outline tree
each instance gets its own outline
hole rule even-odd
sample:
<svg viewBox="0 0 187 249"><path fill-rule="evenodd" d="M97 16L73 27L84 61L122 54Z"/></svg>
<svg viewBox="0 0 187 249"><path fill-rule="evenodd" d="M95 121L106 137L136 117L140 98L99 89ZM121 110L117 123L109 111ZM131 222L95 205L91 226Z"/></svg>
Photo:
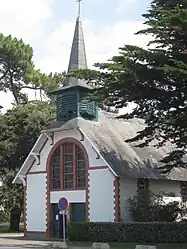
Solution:
<svg viewBox="0 0 187 249"><path fill-rule="evenodd" d="M5 210L10 212L10 230L16 231L19 230L19 224L21 213L23 210L23 187L19 185L12 184L13 179L23 163L25 159L35 143L38 137L41 130L48 125L53 122L55 118L55 114L54 107L48 103L39 101L34 101L34 102L24 105L17 106L10 110L5 114L0 116L0 165L1 165L0 169L1 179L3 184L0 188L0 194L1 204Z"/></svg>
<svg viewBox="0 0 187 249"><path fill-rule="evenodd" d="M186 0L153 0L147 13L142 16L145 18L146 29L138 32L137 35L144 34L151 35L152 39L146 49L136 46L126 45L120 49L120 53L111 60L106 63L95 63L96 70L81 70L74 73L76 77L88 79L93 84L95 84L95 90L92 99L107 103L108 106L113 106L117 108L121 108L127 106L129 102L134 102L136 107L131 114L121 116L124 118L143 118L145 121L145 129L138 132L137 136L126 141L128 142L139 141L139 147L149 146L147 145L156 138L158 147L162 146L169 140L175 149L162 160L164 166L160 169L164 172L168 172L174 167L187 167L184 157L187 151L187 7Z"/></svg>
<svg viewBox="0 0 187 249"><path fill-rule="evenodd" d="M186 211L181 208L178 201L165 201L164 197L162 196L169 197L175 197L174 193L169 193L169 195L165 194L167 193L162 193L156 194L149 191L149 198L146 199L148 200L142 200L138 194L139 193L137 193L128 200L129 204L129 209L131 216L132 220L136 222L174 222L180 219L180 220L184 218L183 217ZM146 202L147 208L144 208L144 205L142 205L142 202Z"/></svg>
<svg viewBox="0 0 187 249"><path fill-rule="evenodd" d="M22 91L27 89L42 90L46 93L59 87L63 79L65 74L64 72L60 73L51 73L48 75L35 68L33 61L33 50L30 45L26 45L23 41L16 38L12 38L12 35L6 36L0 33L0 91L11 91L14 97L15 103L16 105L29 102L28 101L27 95Z"/></svg>

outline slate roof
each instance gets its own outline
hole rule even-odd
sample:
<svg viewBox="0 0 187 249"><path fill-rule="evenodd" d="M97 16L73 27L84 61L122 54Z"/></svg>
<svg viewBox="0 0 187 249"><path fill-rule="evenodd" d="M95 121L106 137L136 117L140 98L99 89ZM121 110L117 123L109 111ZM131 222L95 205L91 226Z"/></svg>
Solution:
<svg viewBox="0 0 187 249"><path fill-rule="evenodd" d="M94 147L106 161L114 173L118 176L126 178L142 178L168 180L183 181L187 181L187 169L175 168L168 175L162 175L158 168L161 165L159 161L161 159L168 153L174 149L170 143L165 146L158 149L152 145L142 148L135 147L135 143L130 144L125 142L125 140L135 136L137 132L144 128L144 121L139 119L126 120L120 119L116 119L116 115L102 111L99 111L99 121L90 121L79 117L71 120L65 123L63 122L57 122L52 124L45 130L41 134L14 180L13 183L21 183L19 176L22 175L24 176L34 161L34 159L31 155L31 153L38 153L41 149L46 141L47 138L45 134L48 133L58 131L64 131L71 129L79 128L90 141Z"/></svg>
<svg viewBox="0 0 187 249"><path fill-rule="evenodd" d="M187 180L187 169L173 169L171 173L167 175L162 175L158 167L161 166L160 160L168 153L173 150L173 145L168 142L166 146L159 148L154 147L153 144L147 147L141 148L136 147L136 143L126 143L125 140L133 137L141 130L145 127L144 121L139 119L126 120L120 119L116 119L116 115L102 111L99 111L99 121L97 122L81 119L83 118L76 118L72 120L61 126L59 123L55 123L49 127L51 130L62 129L71 129L74 127L79 127L97 149L110 166L118 176L132 178L166 179L171 180Z"/></svg>
<svg viewBox="0 0 187 249"><path fill-rule="evenodd" d="M79 79L72 77L69 76L70 73L75 70L80 69L87 69L87 61L85 45L83 32L82 23L78 17L76 21L76 23L73 40L72 44L70 57L69 61L68 72L66 77L63 83L61 84L64 86L59 89L52 92L53 93L55 93L57 91L64 90L68 89L72 87L79 86L89 88L91 88L84 79Z"/></svg>

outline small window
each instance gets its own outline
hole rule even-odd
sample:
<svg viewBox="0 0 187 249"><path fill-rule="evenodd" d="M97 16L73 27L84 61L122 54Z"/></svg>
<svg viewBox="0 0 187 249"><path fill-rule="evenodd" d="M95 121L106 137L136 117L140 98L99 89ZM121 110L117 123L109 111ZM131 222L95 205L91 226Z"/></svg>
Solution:
<svg viewBox="0 0 187 249"><path fill-rule="evenodd" d="M64 188L67 189L73 188L73 169L74 165L73 150L73 144L71 143L67 143L63 146L64 156Z"/></svg>
<svg viewBox="0 0 187 249"><path fill-rule="evenodd" d="M54 154L52 161L53 168L52 169L52 188L55 190L60 190L60 149L57 149Z"/></svg>
<svg viewBox="0 0 187 249"><path fill-rule="evenodd" d="M77 149L76 153L77 159L76 157L77 165L77 186L78 188L85 187L86 183L86 179L85 164L84 156L83 151L78 148Z"/></svg>
<svg viewBox="0 0 187 249"><path fill-rule="evenodd" d="M138 187L138 191L137 189L138 194L139 204L142 209L144 209L148 202L148 180L146 179L138 179L137 185Z"/></svg>
<svg viewBox="0 0 187 249"><path fill-rule="evenodd" d="M181 182L180 186L181 190L181 205L182 203L181 207L186 209L187 207L187 182Z"/></svg>

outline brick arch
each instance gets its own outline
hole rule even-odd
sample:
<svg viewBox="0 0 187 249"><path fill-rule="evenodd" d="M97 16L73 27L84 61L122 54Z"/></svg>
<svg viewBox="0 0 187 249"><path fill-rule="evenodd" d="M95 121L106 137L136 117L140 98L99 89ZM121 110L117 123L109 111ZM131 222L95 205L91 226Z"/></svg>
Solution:
<svg viewBox="0 0 187 249"><path fill-rule="evenodd" d="M51 180L50 177L51 161L54 153L59 146L65 143L72 143L79 147L83 152L84 154L86 169L86 216L87 222L89 219L89 207L88 203L89 199L88 180L88 176L89 160L88 154L85 148L81 142L76 139L71 137L67 137L60 140L53 146L48 156L47 161L46 167L47 175L47 182L46 201L46 213L47 217L46 222L47 231L46 232L47 238L50 238L51 232L51 226L50 221L52 212L50 202L50 184Z"/></svg>
<svg viewBox="0 0 187 249"><path fill-rule="evenodd" d="M81 142L74 138L69 137L65 138L64 138L58 141L52 148L48 156L46 168L47 171L47 173L50 167L50 163L53 155L56 149L61 145L65 143L72 143L78 146L84 153L85 160L86 164L86 167L89 167L89 160L87 152L85 148Z"/></svg>

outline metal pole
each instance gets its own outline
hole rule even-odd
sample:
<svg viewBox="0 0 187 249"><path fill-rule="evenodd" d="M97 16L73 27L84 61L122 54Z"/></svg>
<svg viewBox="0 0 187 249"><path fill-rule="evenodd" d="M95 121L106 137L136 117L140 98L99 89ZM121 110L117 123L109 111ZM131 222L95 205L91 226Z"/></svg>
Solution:
<svg viewBox="0 0 187 249"><path fill-rule="evenodd" d="M63 241L66 242L66 232L65 229L66 231L65 220L65 212L63 212Z"/></svg>

